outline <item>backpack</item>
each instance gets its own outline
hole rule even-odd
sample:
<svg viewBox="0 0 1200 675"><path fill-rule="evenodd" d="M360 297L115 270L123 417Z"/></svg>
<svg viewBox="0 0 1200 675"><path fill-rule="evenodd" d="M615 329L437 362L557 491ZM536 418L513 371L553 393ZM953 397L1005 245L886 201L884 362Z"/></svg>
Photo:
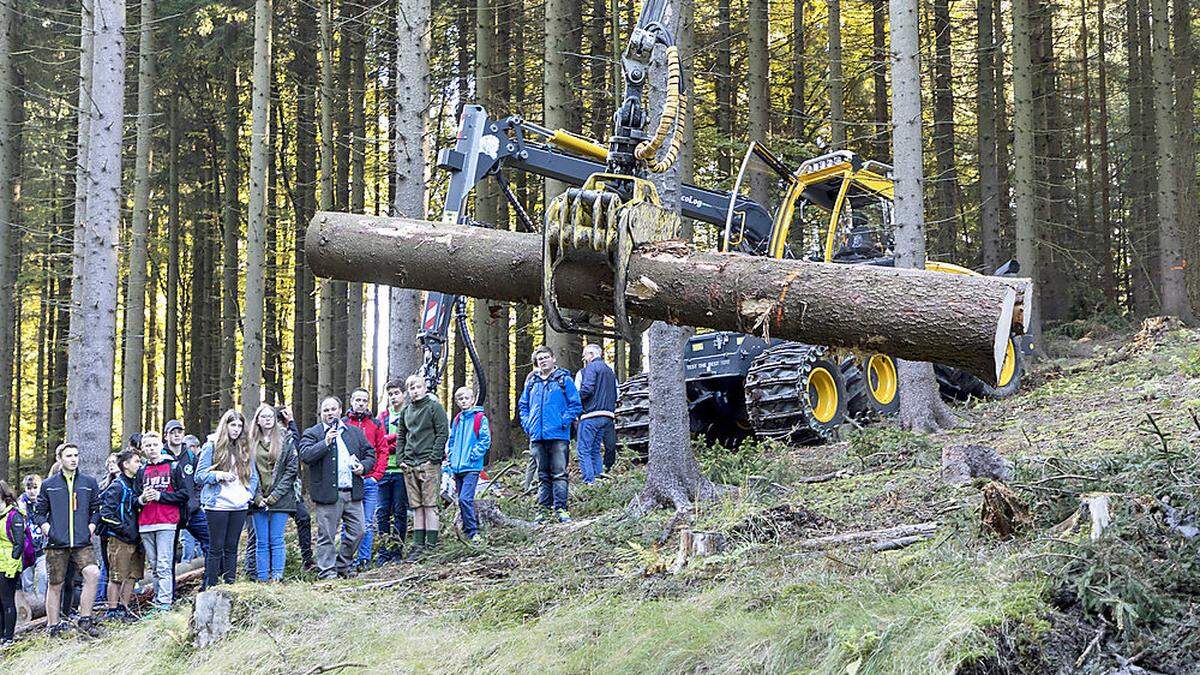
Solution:
<svg viewBox="0 0 1200 675"><path fill-rule="evenodd" d="M6 519L5 529L7 538L14 543L12 554L14 559L19 558L22 563L22 569L31 568L36 562L36 558L30 522L26 519L21 518L18 510L14 507L9 513ZM21 543L18 545L14 527L20 527L22 531Z"/></svg>
<svg viewBox="0 0 1200 675"><path fill-rule="evenodd" d="M476 412L473 423L473 432L475 437L478 437L481 428L484 415L483 412ZM456 415L452 425L456 425L463 413L460 412Z"/></svg>

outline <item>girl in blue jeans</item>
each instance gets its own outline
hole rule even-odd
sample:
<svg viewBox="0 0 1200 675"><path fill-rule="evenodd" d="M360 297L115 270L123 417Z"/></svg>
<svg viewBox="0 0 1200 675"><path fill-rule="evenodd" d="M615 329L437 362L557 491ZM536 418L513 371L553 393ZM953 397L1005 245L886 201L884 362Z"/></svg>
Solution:
<svg viewBox="0 0 1200 675"><path fill-rule="evenodd" d="M258 491L252 502L251 514L256 540L256 576L259 581L278 581L282 579L285 565L286 548L284 542L284 530L290 515L296 511L295 481L298 471L298 456L292 439L278 422L274 408L264 403L256 411L249 435L251 454L259 476Z"/></svg>
<svg viewBox="0 0 1200 675"><path fill-rule="evenodd" d="M451 426L447 446L447 455L443 470L454 479L457 491L463 532L468 539L473 539L479 530L474 507L474 498L479 475L483 468L485 456L490 446L490 427L483 408L475 405L475 393L470 387L460 387L455 393L454 398L461 411L455 417Z"/></svg>

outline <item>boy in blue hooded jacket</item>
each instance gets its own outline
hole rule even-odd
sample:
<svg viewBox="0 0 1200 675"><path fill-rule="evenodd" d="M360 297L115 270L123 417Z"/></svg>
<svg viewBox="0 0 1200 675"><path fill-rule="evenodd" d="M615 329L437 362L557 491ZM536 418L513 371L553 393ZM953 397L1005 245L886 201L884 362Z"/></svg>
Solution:
<svg viewBox="0 0 1200 675"><path fill-rule="evenodd" d="M482 407L475 405L475 394L472 388L464 386L455 391L454 399L460 410L451 424L447 445L447 458L443 470L453 478L457 489L463 532L468 539L473 539L478 534L478 524L475 511L474 499L480 473L483 469L485 456L490 446L490 434L489 423Z"/></svg>

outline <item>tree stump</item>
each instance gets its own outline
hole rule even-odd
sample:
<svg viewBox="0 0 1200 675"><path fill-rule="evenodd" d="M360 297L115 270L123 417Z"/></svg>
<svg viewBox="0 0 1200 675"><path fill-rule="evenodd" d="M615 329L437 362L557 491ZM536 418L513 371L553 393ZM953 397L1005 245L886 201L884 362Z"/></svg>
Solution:
<svg viewBox="0 0 1200 675"><path fill-rule="evenodd" d="M703 531L694 531L684 528L680 533L679 549L675 559L669 571L676 573L683 569L692 558L710 557L726 550L727 542L725 535L719 532Z"/></svg>
<svg viewBox="0 0 1200 675"><path fill-rule="evenodd" d="M226 638L232 629L232 617L233 597L228 593L221 590L210 590L198 594L195 600L191 622L191 627L196 648L202 648Z"/></svg>
<svg viewBox="0 0 1200 675"><path fill-rule="evenodd" d="M1005 483L1011 480L1014 466L1012 462L998 454L994 448L980 445L952 445L944 448L942 454L942 478L951 485L964 485L976 478L984 478Z"/></svg>
<svg viewBox="0 0 1200 675"><path fill-rule="evenodd" d="M991 532L1001 539L1008 539L1030 523L1031 519L1027 509L1007 486L997 481L991 481L983 487L983 502L981 514L982 527L985 532Z"/></svg>
<svg viewBox="0 0 1200 675"><path fill-rule="evenodd" d="M31 622L45 615L45 597L34 594L28 594L21 590L17 590L15 596L15 602L17 614L17 625Z"/></svg>

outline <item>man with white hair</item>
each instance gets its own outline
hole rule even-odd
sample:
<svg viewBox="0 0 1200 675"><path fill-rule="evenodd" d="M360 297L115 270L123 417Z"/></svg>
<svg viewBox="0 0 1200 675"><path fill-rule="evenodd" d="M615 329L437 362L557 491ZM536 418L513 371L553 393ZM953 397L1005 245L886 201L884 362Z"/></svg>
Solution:
<svg viewBox="0 0 1200 675"><path fill-rule="evenodd" d="M603 351L600 345L592 343L585 346L583 350L584 366L576 375L582 406L577 438L578 459L584 482L590 484L598 479L607 478L606 470L610 470L616 459L615 409L617 398L616 376L613 370L603 359Z"/></svg>

